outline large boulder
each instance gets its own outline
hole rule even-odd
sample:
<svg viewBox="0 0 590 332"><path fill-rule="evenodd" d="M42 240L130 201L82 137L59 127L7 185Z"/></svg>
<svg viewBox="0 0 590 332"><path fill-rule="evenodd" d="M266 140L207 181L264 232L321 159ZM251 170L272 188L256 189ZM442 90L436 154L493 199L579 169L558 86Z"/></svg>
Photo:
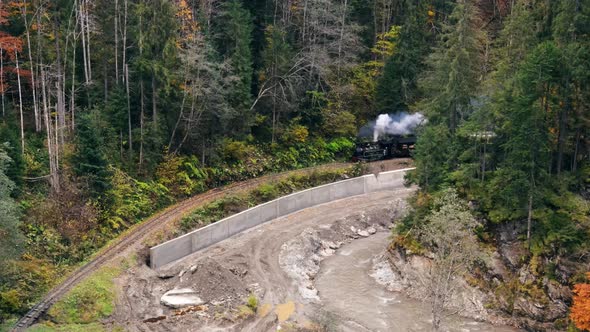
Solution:
<svg viewBox="0 0 590 332"><path fill-rule="evenodd" d="M204 304L204 302L198 295L195 291L189 288L182 288L180 289L174 289L167 292L162 296L160 301L162 304L172 308L180 308L188 306L192 306Z"/></svg>

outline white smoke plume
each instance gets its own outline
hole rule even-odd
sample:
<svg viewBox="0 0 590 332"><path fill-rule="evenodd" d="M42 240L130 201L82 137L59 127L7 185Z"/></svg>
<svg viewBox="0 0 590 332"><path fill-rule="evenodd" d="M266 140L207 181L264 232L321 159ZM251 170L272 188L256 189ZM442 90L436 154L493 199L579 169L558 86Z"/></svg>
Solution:
<svg viewBox="0 0 590 332"><path fill-rule="evenodd" d="M379 115L375 123L373 130L373 139L376 143L380 136L385 134L398 135L406 135L414 133L414 131L418 126L426 121L425 117L420 113L410 114L403 112L394 115L384 114Z"/></svg>

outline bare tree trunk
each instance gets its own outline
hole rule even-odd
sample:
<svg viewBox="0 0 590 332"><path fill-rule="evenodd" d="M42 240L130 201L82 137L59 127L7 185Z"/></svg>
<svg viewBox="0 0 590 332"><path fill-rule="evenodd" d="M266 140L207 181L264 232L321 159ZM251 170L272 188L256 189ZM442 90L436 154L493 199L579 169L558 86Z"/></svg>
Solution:
<svg viewBox="0 0 590 332"><path fill-rule="evenodd" d="M485 175L487 166L486 163L487 144L487 138L485 142L484 140L483 148L483 152L482 167L482 182L485 182Z"/></svg>
<svg viewBox="0 0 590 332"><path fill-rule="evenodd" d="M3 59L3 50L4 49L0 48L0 87L2 103L2 114L4 118L5 116L5 93L4 88L5 90L4 79Z"/></svg>
<svg viewBox="0 0 590 332"><path fill-rule="evenodd" d="M128 8L128 0L124 0L124 15L122 43L122 64L124 67L125 73L127 69L126 57L127 41L127 28ZM128 79L128 75L126 73L126 79Z"/></svg>
<svg viewBox="0 0 590 332"><path fill-rule="evenodd" d="M59 192L59 180L58 176L57 167L55 163L55 157L52 139L52 134L50 118L49 116L48 101L46 90L46 76L44 71L42 69L41 74L42 91L43 105L43 112L46 132L47 146L49 159L50 177L50 183L54 191Z"/></svg>
<svg viewBox="0 0 590 332"><path fill-rule="evenodd" d="M82 0L80 4L80 9L79 7L78 14L80 15L81 33L82 38L83 56L84 69L85 79L85 83L86 87L88 87L90 83L90 77L88 65L88 60L86 59L90 56L87 54L86 41L86 36L84 31L85 27L84 20L84 0Z"/></svg>
<svg viewBox="0 0 590 332"><path fill-rule="evenodd" d="M36 16L37 27L36 42L36 63L35 70L37 75L35 76L39 77L41 76L42 68L42 62L41 41L42 25L41 18L43 14L42 9L42 3L43 2L39 1L39 9L38 7L39 12ZM41 107L41 99L40 101L41 96L38 96L39 100L39 107Z"/></svg>
<svg viewBox="0 0 590 332"><path fill-rule="evenodd" d="M74 43L72 60L72 68L71 89L70 100L71 122L71 127L72 133L75 129L75 81L76 59L76 32L75 34L76 26L74 29Z"/></svg>
<svg viewBox="0 0 590 332"><path fill-rule="evenodd" d="M133 150L132 129L131 113L130 100L129 77L128 66L126 63L124 69L125 75L126 90L127 98L127 106L128 124L128 128L129 150L129 161L131 162L133 155Z"/></svg>
<svg viewBox="0 0 590 332"><path fill-rule="evenodd" d="M302 36L302 45L305 45L306 32L307 26L307 14L308 4L308 0L304 0L303 17Z"/></svg>
<svg viewBox="0 0 590 332"><path fill-rule="evenodd" d="M56 116L55 120L55 124L54 137L55 138L54 143L54 156L56 165L59 165L59 158L60 146L58 138L58 120Z"/></svg>
<svg viewBox="0 0 590 332"><path fill-rule="evenodd" d="M143 164L143 159L144 131L144 83L142 79L140 77L140 108L141 106L140 115L140 141L139 162L139 167L141 170L141 168Z"/></svg>
<svg viewBox="0 0 590 332"><path fill-rule="evenodd" d="M202 112L198 112L200 113L195 121L195 110L196 98L193 98L191 104L191 108L188 121L189 125L187 127L185 131L185 133L181 141L175 150L174 154L178 153L178 152L186 141L186 140L194 125L194 123L199 123L201 118Z"/></svg>
<svg viewBox="0 0 590 332"><path fill-rule="evenodd" d="M340 80L341 65L342 61L341 62L342 48L346 19L348 0L344 0L344 6L343 10L341 23L340 38L338 46L338 57L337 72L338 80Z"/></svg>
<svg viewBox="0 0 590 332"><path fill-rule="evenodd" d="M85 0L85 4L86 16L85 14L86 22L86 31L87 35L86 37L87 57L89 74L89 78L91 82L92 80L92 75L91 60L90 53L91 55L90 48L90 14L88 4L88 0Z"/></svg>
<svg viewBox="0 0 590 332"><path fill-rule="evenodd" d="M24 126L24 119L23 115L22 98L22 94L21 79L20 77L21 75L19 67L18 51L15 50L15 58L16 64L17 80L18 86L19 104L20 121L21 141L21 149L22 149L21 153L24 154L25 152L25 147Z"/></svg>
<svg viewBox="0 0 590 332"><path fill-rule="evenodd" d="M574 154L572 158L572 164L571 168L572 172L575 172L577 169L577 162L579 150L580 138L580 129L577 129L576 132L575 141Z"/></svg>
<svg viewBox="0 0 590 332"><path fill-rule="evenodd" d="M532 217L532 213L533 197L532 190L529 194L528 203L528 207L527 226L527 243L528 249L530 252L531 246L531 235Z"/></svg>
<svg viewBox="0 0 590 332"><path fill-rule="evenodd" d="M115 53L114 58L115 56L115 82L118 86L119 81L119 77L118 56L118 47L119 49L118 40L118 18L119 14L118 11L119 7L118 4L118 0L115 0L115 4L114 25L114 31L115 47L114 49Z"/></svg>
<svg viewBox="0 0 590 332"><path fill-rule="evenodd" d="M144 100L144 88L143 73L140 72L139 78L140 84L140 140L139 163L139 169L141 170L143 163L144 129L144 114L145 109ZM141 59L143 52L143 35L142 18L142 14L139 17L139 53Z"/></svg>
<svg viewBox="0 0 590 332"><path fill-rule="evenodd" d="M155 78L155 74L152 73L151 85L152 89L152 117L154 128L158 127L157 126L157 122L158 118L157 117L157 92Z"/></svg>
<svg viewBox="0 0 590 332"><path fill-rule="evenodd" d="M178 129L184 113L184 108L186 100L187 95L186 90L183 93L183 99L182 99L180 111L176 122L169 140L169 145L168 143L167 151L170 151L174 138ZM185 78L184 83L185 87L187 84L186 75L185 73Z"/></svg>
<svg viewBox="0 0 590 332"><path fill-rule="evenodd" d="M35 129L38 133L41 129L39 114L39 110L37 100L37 89L34 72L34 68L31 49L30 32L26 12L27 7L26 0L23 0L24 6L22 10L22 14L24 22L25 28L25 33L27 42L29 62L31 67L31 79L34 111Z"/></svg>
<svg viewBox="0 0 590 332"><path fill-rule="evenodd" d="M56 140L59 136L59 141L56 147L63 146L64 140L63 128L65 128L65 98L62 81L64 78L62 70L62 62L61 49L59 43L57 27L57 21L54 21L55 48L56 54L56 66L57 70L56 85L56 111L57 115L56 120Z"/></svg>
<svg viewBox="0 0 590 332"><path fill-rule="evenodd" d="M103 61L103 68L104 86L104 103L105 105L108 101L108 83L107 66L106 61L107 60Z"/></svg>
<svg viewBox="0 0 590 332"><path fill-rule="evenodd" d="M276 123L277 119L276 112L276 101L274 97L273 99L273 103L272 120L272 126L271 139L271 143L274 144L275 142Z"/></svg>

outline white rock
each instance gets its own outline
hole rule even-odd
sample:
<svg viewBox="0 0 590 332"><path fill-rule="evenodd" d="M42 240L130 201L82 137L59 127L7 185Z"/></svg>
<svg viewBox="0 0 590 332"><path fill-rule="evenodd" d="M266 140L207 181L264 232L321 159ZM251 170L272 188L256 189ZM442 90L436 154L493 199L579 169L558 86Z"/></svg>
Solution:
<svg viewBox="0 0 590 332"><path fill-rule="evenodd" d="M352 226L350 226L350 230L354 233L357 231L356 227Z"/></svg>
<svg viewBox="0 0 590 332"><path fill-rule="evenodd" d="M320 253L323 257L325 257L332 256L335 252L335 250L328 248L323 249Z"/></svg>
<svg viewBox="0 0 590 332"><path fill-rule="evenodd" d="M334 249L334 250L339 248L339 245L337 243L330 241L322 241L322 246L327 249Z"/></svg>
<svg viewBox="0 0 590 332"><path fill-rule="evenodd" d="M368 237L370 235L369 232L368 232L364 230L358 230L357 233L359 236L366 237Z"/></svg>
<svg viewBox="0 0 590 332"><path fill-rule="evenodd" d="M373 227L369 227L367 230L368 233L371 234L371 235L376 233L376 229Z"/></svg>
<svg viewBox="0 0 590 332"><path fill-rule="evenodd" d="M161 302L162 304L172 308L181 308L187 306L201 305L205 303L197 294L194 290L187 288L181 289L174 289L167 292L161 297Z"/></svg>
<svg viewBox="0 0 590 332"><path fill-rule="evenodd" d="M303 286L303 285L299 287L299 293L303 298L304 299L311 302L319 301L320 300L318 292L314 287L309 285L305 286Z"/></svg>
<svg viewBox="0 0 590 332"><path fill-rule="evenodd" d="M198 269L197 265L194 265L190 267L189 270L191 273L192 274L194 274L195 271L196 273L197 267Z"/></svg>

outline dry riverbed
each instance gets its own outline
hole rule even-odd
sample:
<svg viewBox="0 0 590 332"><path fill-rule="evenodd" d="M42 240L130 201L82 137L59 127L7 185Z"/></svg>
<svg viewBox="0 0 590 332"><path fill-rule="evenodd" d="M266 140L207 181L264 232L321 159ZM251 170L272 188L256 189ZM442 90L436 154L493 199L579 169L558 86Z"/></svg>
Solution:
<svg viewBox="0 0 590 332"><path fill-rule="evenodd" d="M132 331L270 331L279 329L295 331L319 325L345 331L429 331L428 306L387 289L388 278L391 278L384 255L390 227L407 209L406 199L412 192L411 188L359 196L314 207L280 218L235 236L158 270L151 270L144 264L130 269L117 280L118 298L115 314L110 323ZM515 331L453 316L449 325L451 331ZM252 298L258 299L254 306ZM250 306L246 305L250 296Z"/></svg>

